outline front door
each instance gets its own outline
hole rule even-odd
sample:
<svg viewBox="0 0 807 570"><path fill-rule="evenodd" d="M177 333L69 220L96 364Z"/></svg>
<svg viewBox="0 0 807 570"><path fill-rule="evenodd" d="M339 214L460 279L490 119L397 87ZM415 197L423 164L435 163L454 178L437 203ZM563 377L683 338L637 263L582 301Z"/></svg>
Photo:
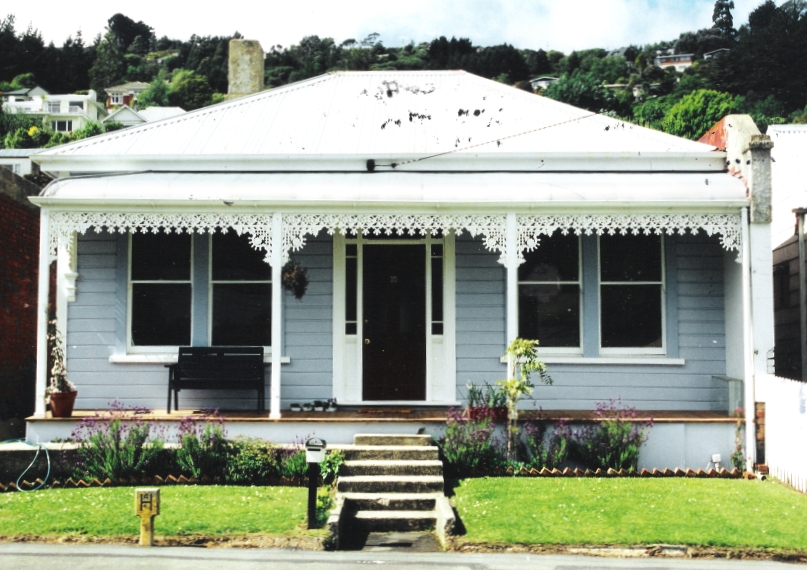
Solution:
<svg viewBox="0 0 807 570"><path fill-rule="evenodd" d="M363 399L373 401L426 400L426 244L401 245L364 244L363 249L363 343L362 351L363 381Z"/></svg>

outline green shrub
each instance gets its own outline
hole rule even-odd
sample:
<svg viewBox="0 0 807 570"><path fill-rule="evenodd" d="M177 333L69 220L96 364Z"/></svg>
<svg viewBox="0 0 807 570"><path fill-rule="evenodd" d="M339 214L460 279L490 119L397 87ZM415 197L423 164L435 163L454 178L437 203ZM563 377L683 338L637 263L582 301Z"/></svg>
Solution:
<svg viewBox="0 0 807 570"><path fill-rule="evenodd" d="M266 484L273 478L277 477L279 473L276 451L270 443L256 438L239 437L231 442L231 451L228 461L226 472L226 479L228 483L248 485L255 485Z"/></svg>

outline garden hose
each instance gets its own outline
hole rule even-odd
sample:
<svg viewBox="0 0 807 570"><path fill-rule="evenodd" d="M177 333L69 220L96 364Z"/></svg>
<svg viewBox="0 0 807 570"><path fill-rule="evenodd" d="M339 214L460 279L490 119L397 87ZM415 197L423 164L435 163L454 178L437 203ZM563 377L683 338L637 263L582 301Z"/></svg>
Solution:
<svg viewBox="0 0 807 570"><path fill-rule="evenodd" d="M0 443L23 443L37 448L35 456L27 468L21 473L16 482L17 489L22 492L35 491L42 488L46 483L50 476L51 468L51 463L48 450L46 446L40 443L30 443L23 439L13 439L9 440L6 440ZM47 461L47 471L45 477L39 485L30 489L23 489L20 484L25 474L32 468L36 461L41 450L44 450Z"/></svg>

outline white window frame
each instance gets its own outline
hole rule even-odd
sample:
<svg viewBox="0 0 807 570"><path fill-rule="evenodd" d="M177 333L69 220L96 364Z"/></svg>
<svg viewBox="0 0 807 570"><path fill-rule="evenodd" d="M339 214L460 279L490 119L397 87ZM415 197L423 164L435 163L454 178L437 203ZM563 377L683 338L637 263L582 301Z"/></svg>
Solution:
<svg viewBox="0 0 807 570"><path fill-rule="evenodd" d="M110 96L110 104L115 105L122 105L124 100L123 98L123 94L117 93L111 93Z"/></svg>
<svg viewBox="0 0 807 570"><path fill-rule="evenodd" d="M578 332L578 347L552 347L540 345L541 339L529 339L539 341L536 353L540 355L552 355L583 356L583 350L584 329L585 320L583 298L584 294L583 273L583 253L581 236L576 236L578 248L578 268L577 281L517 281L517 290L520 296L520 285L578 285L579 289L578 304L578 313L579 317ZM521 317L520 310L516 312L519 320L519 327L516 329L520 331L520 321ZM539 244L535 251L540 251L541 244ZM552 236L542 236L542 240Z"/></svg>
<svg viewBox="0 0 807 570"><path fill-rule="evenodd" d="M600 236L597 237L597 275L598 313L597 317L598 323L599 353L601 356L616 355L620 356L629 355L666 355L667 350L666 327L667 310L666 301L666 290L665 235L660 234L660 281L622 281L618 282L602 281L601 276L601 259ZM602 295L601 291L603 285L610 286L660 285L661 331L661 347L612 347L608 348L602 346Z"/></svg>
<svg viewBox="0 0 807 570"><path fill-rule="evenodd" d="M193 291L194 287L194 258L195 242L194 235L191 233L190 262L189 280L132 280L132 255L133 235L130 231L128 235L127 274L127 301L126 334L127 353L136 354L176 352L180 346L160 345L134 345L132 341L132 319L133 297L133 285L143 283L166 284L184 284L188 283L191 285L190 334L190 345L193 339L194 321Z"/></svg>
<svg viewBox="0 0 807 570"><path fill-rule="evenodd" d="M274 286L270 274L270 278L266 280L214 280L212 272L213 268L213 232L207 234L208 240L207 279L207 284L208 288L207 295L207 308L206 312L207 318L206 336L208 346L213 346L212 342L213 326L213 293L214 285L221 284L269 284ZM271 350L271 345L265 345L264 350L265 354L269 354Z"/></svg>

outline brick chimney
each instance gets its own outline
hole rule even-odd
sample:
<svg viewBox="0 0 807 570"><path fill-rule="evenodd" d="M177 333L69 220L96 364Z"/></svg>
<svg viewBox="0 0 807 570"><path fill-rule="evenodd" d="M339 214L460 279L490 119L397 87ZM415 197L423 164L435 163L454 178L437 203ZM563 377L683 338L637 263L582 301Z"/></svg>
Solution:
<svg viewBox="0 0 807 570"><path fill-rule="evenodd" d="M258 40L231 39L229 45L228 93L226 99L230 100L259 92L264 89L264 52Z"/></svg>

